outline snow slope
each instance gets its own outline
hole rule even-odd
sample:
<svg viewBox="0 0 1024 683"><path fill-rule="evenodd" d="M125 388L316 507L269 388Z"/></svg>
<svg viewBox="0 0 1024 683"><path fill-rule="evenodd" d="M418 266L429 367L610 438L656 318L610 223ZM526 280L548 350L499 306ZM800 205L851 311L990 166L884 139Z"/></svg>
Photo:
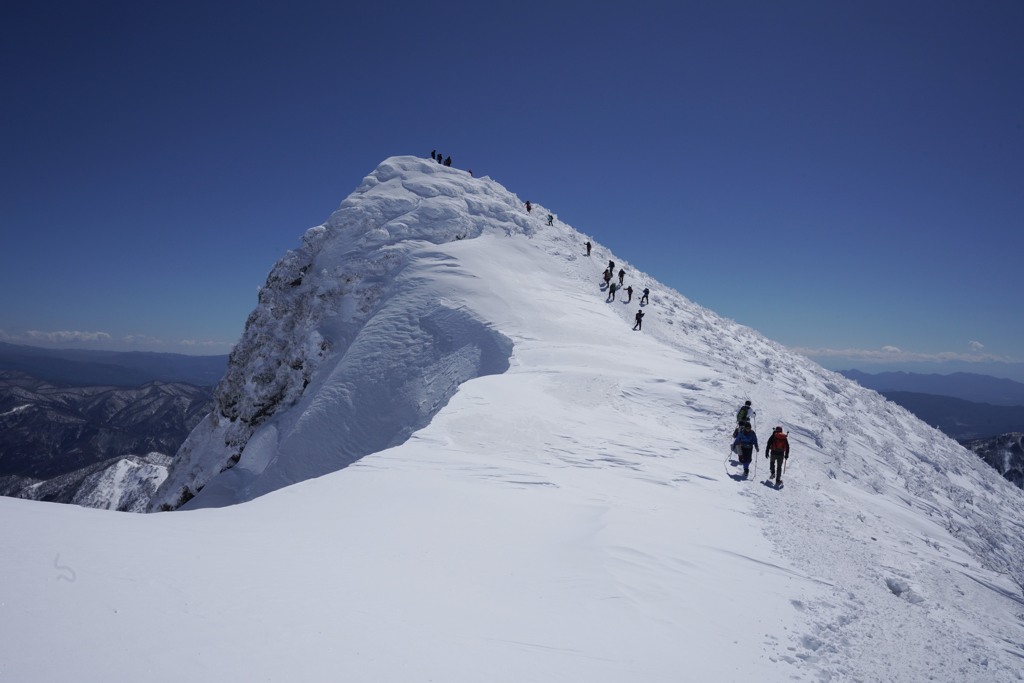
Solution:
<svg viewBox="0 0 1024 683"><path fill-rule="evenodd" d="M412 681L1016 681L1024 667L1024 496L971 453L879 396L668 290L600 245L586 258L580 235L536 204L531 215L499 184L419 159L400 157L386 160L329 220L275 267L220 389L220 411L193 432L165 486L163 504L176 504L183 487L197 491L188 511L137 516L0 498L0 679ZM762 443L775 423L787 427L793 450L782 491L766 486L763 456L751 480L739 478L727 455L735 409L748 397L757 409ZM609 257L627 271L627 284L653 289L642 332L631 331L636 302L608 301L598 279Z"/></svg>

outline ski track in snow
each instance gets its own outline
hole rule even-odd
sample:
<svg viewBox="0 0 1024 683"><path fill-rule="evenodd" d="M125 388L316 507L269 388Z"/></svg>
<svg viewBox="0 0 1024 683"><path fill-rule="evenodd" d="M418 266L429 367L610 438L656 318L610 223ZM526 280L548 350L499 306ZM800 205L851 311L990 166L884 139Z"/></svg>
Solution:
<svg viewBox="0 0 1024 683"><path fill-rule="evenodd" d="M108 665L120 653L158 680L179 679L182 659L201 663L199 680L548 681L1024 681L1024 498L973 455L892 403L673 292L598 244L586 258L582 235L560 221L548 228L542 204L527 215L518 199L490 180L405 157L386 161L323 227L307 232L305 247L275 266L239 358L251 364L226 379L220 395L238 397L241 414L276 395L282 408L248 433L224 423L197 428L170 487L218 474L234 447L244 445L240 460L200 496L223 501L271 491L242 505L138 518L0 500L3 515L17 522L1 534L0 574L8 586L0 601L13 618L0 641L0 675L99 676L132 681L137 673ZM775 423L787 428L792 448L783 490L768 487L763 449L749 482L730 476L727 457L736 409L747 398L754 404L761 448ZM338 416L350 394L376 387L401 396L385 439ZM608 302L599 277L611 257L635 289L632 303ZM39 580L57 553L76 581ZM631 331L641 289L652 288L642 332ZM67 649L62 662L44 657L55 643Z"/></svg>

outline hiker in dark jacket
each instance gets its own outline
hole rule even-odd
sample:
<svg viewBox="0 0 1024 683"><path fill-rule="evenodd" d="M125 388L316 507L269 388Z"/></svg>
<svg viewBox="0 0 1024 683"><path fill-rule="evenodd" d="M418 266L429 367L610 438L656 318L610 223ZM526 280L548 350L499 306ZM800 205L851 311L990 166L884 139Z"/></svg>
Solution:
<svg viewBox="0 0 1024 683"><path fill-rule="evenodd" d="M585 244L586 250L586 254L588 257L591 255L592 245L590 241L586 241Z"/></svg>
<svg viewBox="0 0 1024 683"><path fill-rule="evenodd" d="M759 450L756 434L753 431L748 422L734 441L733 447L740 446L739 460L743 467L743 477L749 476L749 466L752 461L754 452Z"/></svg>
<svg viewBox="0 0 1024 683"><path fill-rule="evenodd" d="M624 277L626 273L625 273L624 269L620 269L618 273L619 282L620 286L624 284Z"/></svg>
<svg viewBox="0 0 1024 683"><path fill-rule="evenodd" d="M766 446L766 458L770 458L770 475L769 479L774 479L777 487L782 485L782 481L781 477L784 463L788 458L790 449L787 434L783 430L781 426L776 426L772 435L768 440Z"/></svg>
<svg viewBox="0 0 1024 683"><path fill-rule="evenodd" d="M627 302L625 302L630 304L633 291L633 290L632 286L629 286L625 288L625 292L627 293Z"/></svg>
<svg viewBox="0 0 1024 683"><path fill-rule="evenodd" d="M649 289L645 287L642 291L642 296L639 303L642 305L649 303Z"/></svg>
<svg viewBox="0 0 1024 683"><path fill-rule="evenodd" d="M444 164L445 166L450 167L452 163L452 160L450 156L449 156L445 158Z"/></svg>
<svg viewBox="0 0 1024 683"><path fill-rule="evenodd" d="M609 287L609 294L608 301L615 301L615 297L617 289L616 283L612 282Z"/></svg>
<svg viewBox="0 0 1024 683"><path fill-rule="evenodd" d="M644 313L642 309L637 311L635 318L635 324L633 329L634 331L638 330L642 331L642 318L644 317Z"/></svg>

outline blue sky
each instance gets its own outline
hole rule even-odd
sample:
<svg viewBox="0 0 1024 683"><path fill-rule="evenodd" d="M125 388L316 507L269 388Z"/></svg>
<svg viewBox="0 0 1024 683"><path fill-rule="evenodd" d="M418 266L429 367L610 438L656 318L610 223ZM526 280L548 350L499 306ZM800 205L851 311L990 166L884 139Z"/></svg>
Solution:
<svg viewBox="0 0 1024 683"><path fill-rule="evenodd" d="M859 367L987 359L997 364L971 364L997 375L1004 361L1024 362L1024 318L1019 300L1024 194L1024 4L1017 2L647 2L447 3L389 3L379 6L329 2L12 2L0 8L0 68L2 72L0 214L4 247L0 252L0 338L12 342L224 354L237 339L268 270L308 227L321 223L383 158L438 149L478 175L490 175L524 199L533 199L686 296L833 367Z"/></svg>

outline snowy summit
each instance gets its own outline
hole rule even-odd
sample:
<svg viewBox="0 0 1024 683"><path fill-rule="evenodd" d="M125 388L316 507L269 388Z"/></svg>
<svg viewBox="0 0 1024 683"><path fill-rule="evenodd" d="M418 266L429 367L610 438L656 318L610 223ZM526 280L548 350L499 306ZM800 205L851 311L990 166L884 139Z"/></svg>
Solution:
<svg viewBox="0 0 1024 683"><path fill-rule="evenodd" d="M150 506L160 514L134 515L1 498L0 678L4 680L490 682L867 681L1024 681L1024 496L981 460L891 402L686 299L560 220L552 207L526 203L494 181L423 159L397 156L382 163L322 226L314 227L272 270L216 394L216 409L190 434ZM760 448L745 479L730 452L737 407L751 400ZM791 450L782 490L768 482L764 445L776 424L788 432ZM633 292L608 293L601 276L610 260ZM633 330L642 289L651 291L641 329Z"/></svg>

